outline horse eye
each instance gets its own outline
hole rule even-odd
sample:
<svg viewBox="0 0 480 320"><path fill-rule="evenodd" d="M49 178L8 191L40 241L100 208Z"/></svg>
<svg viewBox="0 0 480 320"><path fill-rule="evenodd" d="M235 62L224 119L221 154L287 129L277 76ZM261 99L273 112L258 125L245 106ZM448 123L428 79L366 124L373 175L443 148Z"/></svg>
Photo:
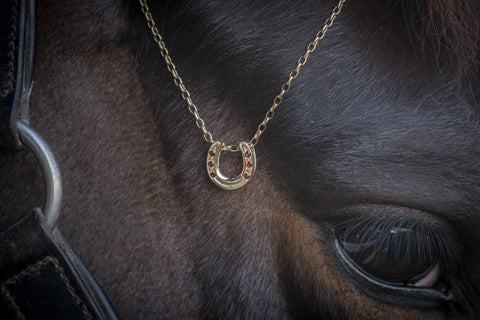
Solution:
<svg viewBox="0 0 480 320"><path fill-rule="evenodd" d="M401 286L431 287L435 285L440 275L440 262L444 246L437 243L438 237L432 235L430 231L424 228L408 227L401 223L394 224L377 222L373 223L356 222L352 225L339 227L336 232L337 250L342 251L341 255L352 268L359 273L363 274L387 284Z"/></svg>
<svg viewBox="0 0 480 320"><path fill-rule="evenodd" d="M429 237L410 228L392 226L386 230L378 228L358 230L358 228L344 228L337 237L340 249L350 261L354 267L376 279L389 284L407 286L430 287L434 285L440 276L440 268L438 259L431 253L433 244L429 243Z"/></svg>

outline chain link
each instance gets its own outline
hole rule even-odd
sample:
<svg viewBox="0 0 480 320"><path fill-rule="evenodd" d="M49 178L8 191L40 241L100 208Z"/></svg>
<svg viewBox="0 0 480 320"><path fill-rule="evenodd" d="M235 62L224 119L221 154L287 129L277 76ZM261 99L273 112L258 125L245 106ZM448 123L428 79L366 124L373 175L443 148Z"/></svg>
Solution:
<svg viewBox="0 0 480 320"><path fill-rule="evenodd" d="M346 0L340 0L334 8L329 18L327 18L321 30L318 31L313 41L308 44L306 52L298 58L297 65L289 74L288 80L282 84L280 93L274 98L273 103L267 112L263 121L259 124L256 132L249 142L250 146L256 146L260 137L266 129L269 121L273 118L275 111L282 101L284 96L289 90L291 86L291 82L298 77L301 69L306 63L309 57L316 49L318 42L324 38L327 31L333 24L334 20L340 12ZM203 136L206 141L210 143L214 142L212 135L207 129L204 121L199 114L198 109L191 98L189 91L186 88L170 56L162 37L157 28L149 8L145 0L139 0L142 11L146 19L148 27L153 35L154 40L159 47L161 55L164 59L168 70L172 75L174 80L174 84L180 89L182 97L187 103L189 112L192 113L195 119L196 126L203 132ZM234 152L240 151L237 145L224 145L222 149Z"/></svg>
<svg viewBox="0 0 480 320"><path fill-rule="evenodd" d="M200 116L198 109L191 98L190 94L183 82L171 58L161 35L159 32L146 1L147 0L139 0L141 5L142 11L147 21L148 28L150 29L153 35L154 40L158 46L160 50L161 55L164 59L167 66L168 71L172 74L174 80L174 84L180 89L182 98L187 102L189 112L192 113L195 118L195 122L197 127L201 129L204 138L207 142L212 143L214 142L212 135L207 129L204 120Z"/></svg>
<svg viewBox="0 0 480 320"><path fill-rule="evenodd" d="M299 58L297 62L297 66L289 73L289 77L287 81L283 84L282 84L280 93L274 98L273 103L269 110L267 112L263 121L259 125L255 134L250 141L250 146L255 146L258 142L260 137L266 129L268 123L273 117L274 113L277 108L281 103L284 95L288 92L291 86L291 82L299 75L301 68L305 65L307 61L309 56L314 52L319 41L323 39L327 30L332 26L333 22L342 9L343 5L346 0L340 0L337 5L332 11L331 16L325 21L324 25L321 30L317 32L314 40L308 44L306 52Z"/></svg>

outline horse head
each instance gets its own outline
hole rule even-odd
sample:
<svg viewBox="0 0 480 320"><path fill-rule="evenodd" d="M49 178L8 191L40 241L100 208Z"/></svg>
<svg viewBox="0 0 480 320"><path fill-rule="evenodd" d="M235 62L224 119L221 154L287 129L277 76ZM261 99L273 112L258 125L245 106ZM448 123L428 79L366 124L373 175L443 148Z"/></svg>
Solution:
<svg viewBox="0 0 480 320"><path fill-rule="evenodd" d="M205 169L208 147L147 26L140 4L135 1L67 1L42 1L38 8L37 68L31 104L32 122L52 146L64 174L65 196L59 227L93 272L122 318L359 319L477 319L480 311L480 183L479 75L480 7L477 2L422 1L348 1L293 82L255 148L257 169L249 182L237 190L225 191L211 182ZM149 1L148 6L174 63L206 127L214 138L231 146L250 139L307 46L337 3L329 1ZM2 187L3 226L19 218L9 212L24 212L40 200L39 174L29 155L6 152L1 154ZM220 170L230 177L241 171L242 154L221 150Z"/></svg>

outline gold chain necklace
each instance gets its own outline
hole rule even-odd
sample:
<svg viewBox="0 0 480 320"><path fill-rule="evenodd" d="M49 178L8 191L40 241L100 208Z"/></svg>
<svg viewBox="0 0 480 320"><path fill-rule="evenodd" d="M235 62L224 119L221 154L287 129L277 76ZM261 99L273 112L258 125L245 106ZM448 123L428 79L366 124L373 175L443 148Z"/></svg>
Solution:
<svg viewBox="0 0 480 320"><path fill-rule="evenodd" d="M269 121L273 118L275 110L281 104L284 94L289 91L291 83L298 76L301 69L306 63L309 56L314 52L319 41L323 39L327 31L332 25L336 17L340 12L346 0L339 0L338 4L334 7L330 16L325 22L321 30L318 31L313 41L308 44L306 52L297 60L297 65L289 74L289 78L281 87L281 91L274 99L272 105L259 125L254 135L248 143L243 141L236 145L226 145L213 139L212 135L207 129L204 121L200 116L197 108L183 82L170 56L162 37L157 28L149 8L145 0L139 0L142 10L147 22L147 24L153 35L154 39L160 50L160 54L164 59L168 70L173 77L175 85L180 89L182 97L187 103L189 112L193 114L197 127L202 131L204 139L211 144L207 156L206 164L209 177L215 184L224 189L229 190L234 190L239 188L246 184L254 173L256 166L256 159L254 147L258 142L260 137L265 130ZM219 169L220 155L222 151L227 151L234 152L241 151L243 160L243 169L241 174L234 178L228 178L222 175Z"/></svg>

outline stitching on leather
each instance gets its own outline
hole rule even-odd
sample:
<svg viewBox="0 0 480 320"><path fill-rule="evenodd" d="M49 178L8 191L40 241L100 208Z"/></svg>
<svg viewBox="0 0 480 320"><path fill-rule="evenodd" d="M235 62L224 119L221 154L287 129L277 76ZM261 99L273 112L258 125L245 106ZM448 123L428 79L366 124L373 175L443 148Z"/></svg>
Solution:
<svg viewBox="0 0 480 320"><path fill-rule="evenodd" d="M15 65L14 67L15 57L15 49L16 33L18 26L18 12L17 3L15 0L15 4L12 8L12 19L13 23L11 26L10 40L9 45L10 49L9 54L10 59L8 64L9 68L8 75L8 82L6 86L0 93L0 97L6 97L14 88L15 78L14 73Z"/></svg>
<svg viewBox="0 0 480 320"><path fill-rule="evenodd" d="M63 270L56 259L52 257L52 261L55 265L56 268L59 272L59 274L62 279L66 285L71 294L74 298L76 302L80 307L82 310L82 312L86 318L91 320L93 318L92 317L87 309L85 305L74 291L74 289L71 285L70 282L64 273Z"/></svg>
<svg viewBox="0 0 480 320"><path fill-rule="evenodd" d="M18 319L22 320L26 320L25 316L24 316L19 307L16 303L14 299L10 294L8 290L6 289L4 285L2 285L1 289L2 291L6 297L10 305L15 311L17 318Z"/></svg>
<svg viewBox="0 0 480 320"><path fill-rule="evenodd" d="M71 286L70 282L64 272L57 259L53 257L49 256L36 263L29 266L21 272L9 279L4 282L2 286L2 291L4 291L8 299L11 300L10 302L17 313L17 317L19 314L23 317L18 317L21 319L25 319L25 318L18 307L6 288L6 285L13 284L22 278L37 271L44 266L49 263L53 263L58 274L66 286L71 295L78 306L80 307L85 318L91 320L92 317L88 310L86 306L81 300L75 292L74 288Z"/></svg>

